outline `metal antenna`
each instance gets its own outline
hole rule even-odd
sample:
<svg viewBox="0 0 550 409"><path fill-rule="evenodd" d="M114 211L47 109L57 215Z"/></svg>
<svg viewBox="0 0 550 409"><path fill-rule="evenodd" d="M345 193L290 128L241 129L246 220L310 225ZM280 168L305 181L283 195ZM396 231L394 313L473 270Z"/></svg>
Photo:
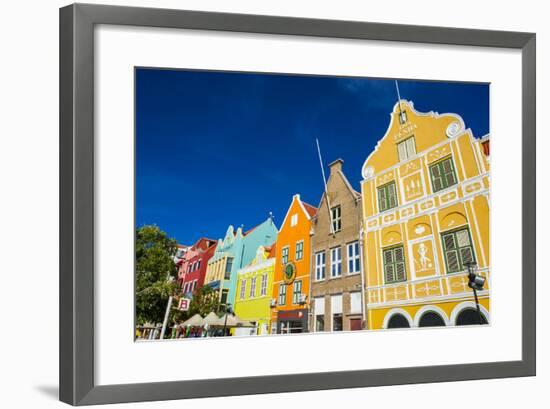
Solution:
<svg viewBox="0 0 550 409"><path fill-rule="evenodd" d="M329 219L330 231L333 236L335 235L334 230L333 232L332 218L330 205L329 198L327 190L327 185L324 168L322 159L321 155L320 146L318 139L316 137L316 141L318 153L322 174L324 185L325 199L326 197L328 211L329 215Z"/></svg>

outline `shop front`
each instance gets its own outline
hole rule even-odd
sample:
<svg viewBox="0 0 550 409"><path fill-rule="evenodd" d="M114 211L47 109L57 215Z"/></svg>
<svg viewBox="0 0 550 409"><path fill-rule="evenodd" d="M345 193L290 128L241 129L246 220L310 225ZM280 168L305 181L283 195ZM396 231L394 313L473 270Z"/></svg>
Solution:
<svg viewBox="0 0 550 409"><path fill-rule="evenodd" d="M277 322L277 334L284 334L301 333L308 332L308 309L297 309L295 310L282 310L278 311Z"/></svg>

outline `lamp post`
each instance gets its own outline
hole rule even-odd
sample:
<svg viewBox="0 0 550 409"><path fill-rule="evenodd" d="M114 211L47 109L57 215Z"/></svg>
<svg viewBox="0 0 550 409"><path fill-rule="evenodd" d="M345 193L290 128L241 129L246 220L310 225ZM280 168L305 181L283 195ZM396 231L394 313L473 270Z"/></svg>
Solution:
<svg viewBox="0 0 550 409"><path fill-rule="evenodd" d="M477 267L476 263L472 261L464 264L468 269L468 278L469 280L468 285L473 291L476 307L478 315L479 323L481 326L483 324L483 320L478 300L477 291L481 291L483 289L486 279L480 275L476 274Z"/></svg>
<svg viewBox="0 0 550 409"><path fill-rule="evenodd" d="M222 304L225 308L225 317L223 329L223 335L221 336L225 336L226 334L227 321L227 317L229 313L233 314L230 303L226 304Z"/></svg>

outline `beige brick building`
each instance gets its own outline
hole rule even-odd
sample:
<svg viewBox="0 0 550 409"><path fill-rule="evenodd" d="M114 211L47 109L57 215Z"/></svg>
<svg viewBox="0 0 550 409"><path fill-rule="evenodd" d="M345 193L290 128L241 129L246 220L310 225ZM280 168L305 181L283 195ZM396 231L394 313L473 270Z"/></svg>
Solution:
<svg viewBox="0 0 550 409"><path fill-rule="evenodd" d="M310 331L314 332L325 331L343 331L365 329L363 267L360 237L361 221L361 195L353 189L342 170L343 160L339 159L330 164L330 174L327 182L328 202L325 193L323 193L316 216L312 219L311 257L312 273L311 299L313 303Z"/></svg>

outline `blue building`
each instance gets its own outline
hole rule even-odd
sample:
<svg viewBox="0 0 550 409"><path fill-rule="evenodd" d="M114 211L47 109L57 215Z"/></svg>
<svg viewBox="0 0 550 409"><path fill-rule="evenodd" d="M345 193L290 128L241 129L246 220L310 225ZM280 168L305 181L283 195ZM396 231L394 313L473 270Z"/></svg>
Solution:
<svg viewBox="0 0 550 409"><path fill-rule="evenodd" d="M222 304L230 304L234 306L237 283L237 271L251 262L256 255L257 250L260 245L265 246L269 246L276 241L278 231L270 215L268 219L251 229L243 233L241 226L235 231L231 224L228 228L224 238L219 240L214 254L208 263L204 284L214 289L219 291L220 300Z"/></svg>

